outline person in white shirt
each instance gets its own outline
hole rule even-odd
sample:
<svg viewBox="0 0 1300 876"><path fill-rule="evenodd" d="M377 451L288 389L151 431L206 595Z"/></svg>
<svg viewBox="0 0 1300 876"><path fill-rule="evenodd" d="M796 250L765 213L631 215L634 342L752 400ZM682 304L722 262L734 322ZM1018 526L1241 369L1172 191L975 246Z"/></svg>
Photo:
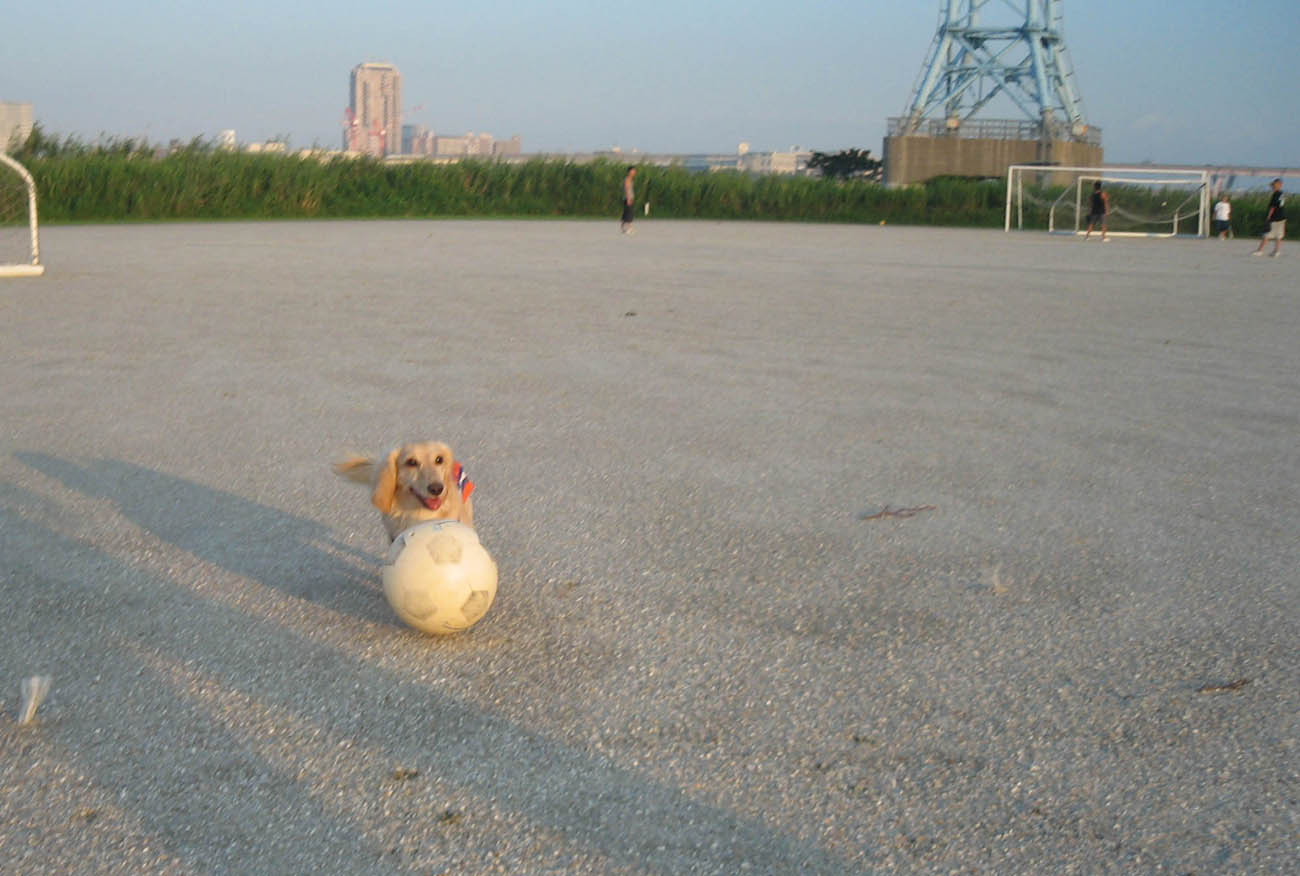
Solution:
<svg viewBox="0 0 1300 876"><path fill-rule="evenodd" d="M1221 240L1226 240L1231 232L1230 218L1231 214L1231 205L1226 192L1220 194L1219 200L1213 206L1213 230Z"/></svg>

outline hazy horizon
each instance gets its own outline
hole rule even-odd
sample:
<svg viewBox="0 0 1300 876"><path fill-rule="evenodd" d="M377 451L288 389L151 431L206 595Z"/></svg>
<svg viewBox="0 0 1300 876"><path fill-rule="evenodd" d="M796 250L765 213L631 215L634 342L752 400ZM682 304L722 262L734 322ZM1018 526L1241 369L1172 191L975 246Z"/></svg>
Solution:
<svg viewBox="0 0 1300 876"><path fill-rule="evenodd" d="M501 140L519 134L526 152L580 152L619 148L652 152L733 152L742 140L757 150L866 148L879 155L888 117L903 113L935 33L939 3L813 1L800 5L719 0L707 7L669 0L650 10L619 4L558 0L543 9L522 9L494 0L472 6L394 2L366 8L325 0L305 16L297 4L233 1L218 9L186 0L162 9L134 0L112 6L56 0L9 13L13 36L0 62L0 100L30 102L44 131L93 141L102 135L185 141L234 128L241 143L285 136L295 147L340 145L350 69L364 61L390 61L403 73L403 121L450 135L486 131ZM1300 116L1287 74L1300 31L1292 2L1257 0L1246 15L1203 0L1186 0L1175 17L1157 2L1100 1L1065 5L1064 32L1090 123L1101 128L1107 162L1295 166Z"/></svg>

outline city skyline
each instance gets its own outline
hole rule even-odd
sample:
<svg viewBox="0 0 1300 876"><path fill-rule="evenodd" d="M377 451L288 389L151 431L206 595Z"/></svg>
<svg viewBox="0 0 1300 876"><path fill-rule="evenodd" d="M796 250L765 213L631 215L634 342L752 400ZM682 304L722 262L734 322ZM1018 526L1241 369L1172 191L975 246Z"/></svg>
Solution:
<svg viewBox="0 0 1300 876"><path fill-rule="evenodd" d="M763 0L743 4L718 0L706 7L668 0L652 12L577 0L560 0L545 9L521 9L492 0L471 7L389 2L378 15L356 18L354 6L325 0L307 17L288 4L235 1L216 10L187 3L164 8L129 0L112 7L54 0L24 9L14 26L32 37L13 39L0 61L0 100L33 103L40 125L51 134L94 140L102 134L167 142L237 130L242 141L288 138L295 147L338 148L345 106L339 76L361 62L379 57L403 72L403 122L446 132L489 131L523 135L530 152L584 152L620 147L650 152L730 152L743 140L760 150L867 148L879 156L888 118L902 113L934 33L938 4L813 0L796 8ZM1226 14L1217 3L1187 0L1171 15L1158 2L1097 1L1065 5L1065 29L1090 123L1102 128L1107 161L1294 165L1300 130L1295 97L1281 84L1269 90L1300 32L1289 2L1257 0L1246 13Z"/></svg>

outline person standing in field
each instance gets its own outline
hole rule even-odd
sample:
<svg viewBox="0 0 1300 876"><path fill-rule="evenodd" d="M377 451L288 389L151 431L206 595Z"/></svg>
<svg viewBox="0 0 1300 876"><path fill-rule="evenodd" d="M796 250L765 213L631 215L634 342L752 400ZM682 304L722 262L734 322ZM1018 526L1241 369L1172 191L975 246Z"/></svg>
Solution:
<svg viewBox="0 0 1300 876"><path fill-rule="evenodd" d="M621 230L624 234L632 234L632 224L634 216L634 183L637 171L635 166L629 166L623 182L623 208L620 226Z"/></svg>
<svg viewBox="0 0 1300 876"><path fill-rule="evenodd" d="M1231 231L1230 219L1231 213L1231 205L1227 193L1223 192L1213 208L1213 231L1222 240L1226 240Z"/></svg>
<svg viewBox="0 0 1300 876"><path fill-rule="evenodd" d="M1101 180L1093 183L1093 190L1091 194L1087 230L1085 236L1085 241L1089 239L1095 225L1100 224L1102 242L1108 242L1107 231L1107 216L1110 211L1108 194L1103 190Z"/></svg>
<svg viewBox="0 0 1300 876"><path fill-rule="evenodd" d="M1251 254L1257 256L1262 254L1268 240L1272 239L1275 243L1271 256L1275 258L1279 255L1281 244L1286 232L1285 198L1282 188L1282 181L1279 177L1272 182L1273 193L1269 203L1267 218L1269 226L1260 242L1259 247Z"/></svg>

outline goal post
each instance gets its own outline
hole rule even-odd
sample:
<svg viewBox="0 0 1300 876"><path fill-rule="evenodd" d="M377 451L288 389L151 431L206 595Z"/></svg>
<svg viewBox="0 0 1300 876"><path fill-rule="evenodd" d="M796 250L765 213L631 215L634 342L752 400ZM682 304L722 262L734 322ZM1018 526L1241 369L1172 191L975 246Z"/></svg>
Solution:
<svg viewBox="0 0 1300 876"><path fill-rule="evenodd" d="M1030 165L1014 165L1008 168L1004 230L1043 230L1054 233L1077 234L1086 231L1092 184L1100 182L1108 195L1110 211L1107 217L1108 235L1140 237L1205 237L1209 236L1210 170L1154 167L1085 167Z"/></svg>
<svg viewBox="0 0 1300 876"><path fill-rule="evenodd" d="M0 277L40 276L45 271L39 256L39 230L37 212L37 198L35 182L25 167L4 152L0 150Z"/></svg>

